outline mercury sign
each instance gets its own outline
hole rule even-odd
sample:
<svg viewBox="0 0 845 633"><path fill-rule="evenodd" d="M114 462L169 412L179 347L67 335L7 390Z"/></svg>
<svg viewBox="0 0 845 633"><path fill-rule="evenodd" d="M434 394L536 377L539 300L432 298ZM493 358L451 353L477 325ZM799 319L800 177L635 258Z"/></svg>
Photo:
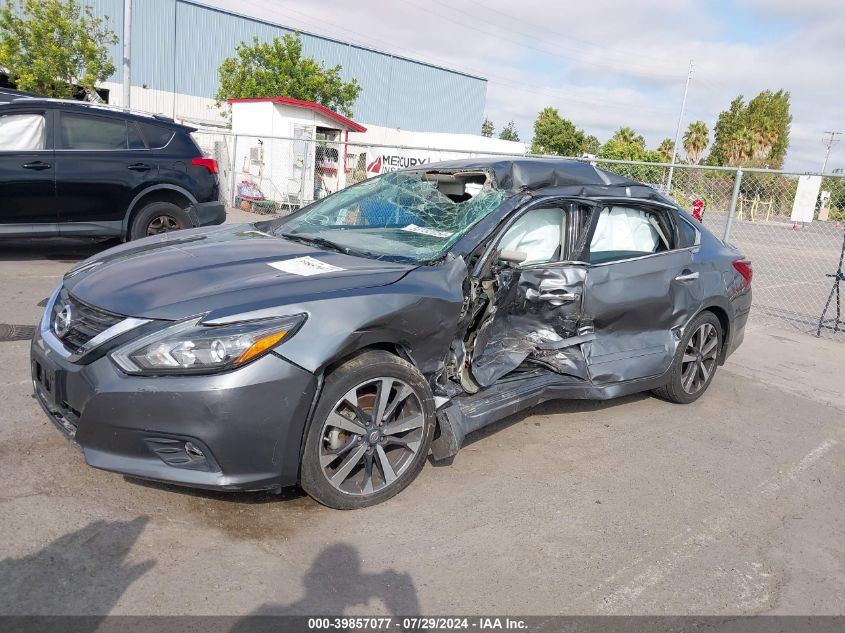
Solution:
<svg viewBox="0 0 845 633"><path fill-rule="evenodd" d="M435 150L388 148L369 148L367 152L366 172L368 177L408 168L412 168L434 162L465 157L465 153Z"/></svg>

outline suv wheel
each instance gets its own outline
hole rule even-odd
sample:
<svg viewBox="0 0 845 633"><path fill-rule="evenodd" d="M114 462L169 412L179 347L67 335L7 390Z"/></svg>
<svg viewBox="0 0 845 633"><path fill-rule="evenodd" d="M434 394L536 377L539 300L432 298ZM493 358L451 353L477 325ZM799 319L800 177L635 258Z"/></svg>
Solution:
<svg viewBox="0 0 845 633"><path fill-rule="evenodd" d="M172 203L166 202L152 202L142 207L133 220L129 232L129 238L132 240L176 230L188 228L192 226L188 213L183 209Z"/></svg>
<svg viewBox="0 0 845 633"><path fill-rule="evenodd" d="M380 503L399 493L415 479L424 465L435 428L435 406L428 384L418 370L409 363L385 351L370 351L355 357L330 374L326 381L307 435L302 462L301 487L318 502L336 509L356 509Z"/></svg>
<svg viewBox="0 0 845 633"><path fill-rule="evenodd" d="M694 319L687 328L679 344L672 366L670 381L652 392L659 397L680 404L692 403L704 393L711 382L718 366L718 359L722 344L722 333L720 321L713 313L706 311Z"/></svg>

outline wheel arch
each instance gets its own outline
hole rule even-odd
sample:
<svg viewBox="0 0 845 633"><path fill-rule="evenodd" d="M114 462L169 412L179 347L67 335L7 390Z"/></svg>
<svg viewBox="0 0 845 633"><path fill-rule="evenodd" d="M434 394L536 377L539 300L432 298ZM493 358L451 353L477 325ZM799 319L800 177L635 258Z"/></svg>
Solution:
<svg viewBox="0 0 845 633"><path fill-rule="evenodd" d="M705 312L712 312L720 322L722 333L722 339L718 362L720 365L724 364L729 340L732 333L731 326L731 321L727 308L719 303L714 301L703 307L698 313L693 316L693 319Z"/></svg>
<svg viewBox="0 0 845 633"><path fill-rule="evenodd" d="M124 217L122 228L122 235L125 240L128 236L131 224L137 214L143 207L152 202L170 202L186 210L192 205L197 203L196 198L187 190L177 185L163 183L148 187L137 193L131 202Z"/></svg>

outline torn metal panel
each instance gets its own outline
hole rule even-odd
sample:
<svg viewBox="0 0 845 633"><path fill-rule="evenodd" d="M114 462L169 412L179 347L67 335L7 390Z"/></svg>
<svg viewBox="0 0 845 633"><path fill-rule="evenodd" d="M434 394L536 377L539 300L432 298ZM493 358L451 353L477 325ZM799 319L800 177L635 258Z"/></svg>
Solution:
<svg viewBox="0 0 845 633"><path fill-rule="evenodd" d="M580 334L589 334L589 320L584 318L581 307L586 270L584 266L573 265L523 269L501 266L496 274L497 291L492 299L488 317L479 329L474 342L471 372L479 386L486 387L518 367L529 358L557 372L581 378L587 378L586 362L578 344L568 345L565 341Z"/></svg>
<svg viewBox="0 0 845 633"><path fill-rule="evenodd" d="M529 191L538 196L543 195L585 197L612 197L645 199L663 203L675 207L673 202L649 186L583 162L561 159L551 160L538 158L494 159L469 159L446 161L427 166L427 172L445 173L473 170L485 170L493 173L496 188L507 191Z"/></svg>

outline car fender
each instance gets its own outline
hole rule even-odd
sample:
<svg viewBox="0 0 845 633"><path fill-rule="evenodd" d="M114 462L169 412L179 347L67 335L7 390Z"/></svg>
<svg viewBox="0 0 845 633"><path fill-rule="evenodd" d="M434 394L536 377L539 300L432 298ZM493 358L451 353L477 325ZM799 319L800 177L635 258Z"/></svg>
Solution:
<svg viewBox="0 0 845 633"><path fill-rule="evenodd" d="M185 196L189 200L191 204L196 204L198 200L186 189L177 185L166 183L161 183L145 187L136 194L130 203L125 213L122 223L122 234L126 234L128 230L130 218L138 203L143 197L151 192L159 190L168 190L173 191Z"/></svg>

